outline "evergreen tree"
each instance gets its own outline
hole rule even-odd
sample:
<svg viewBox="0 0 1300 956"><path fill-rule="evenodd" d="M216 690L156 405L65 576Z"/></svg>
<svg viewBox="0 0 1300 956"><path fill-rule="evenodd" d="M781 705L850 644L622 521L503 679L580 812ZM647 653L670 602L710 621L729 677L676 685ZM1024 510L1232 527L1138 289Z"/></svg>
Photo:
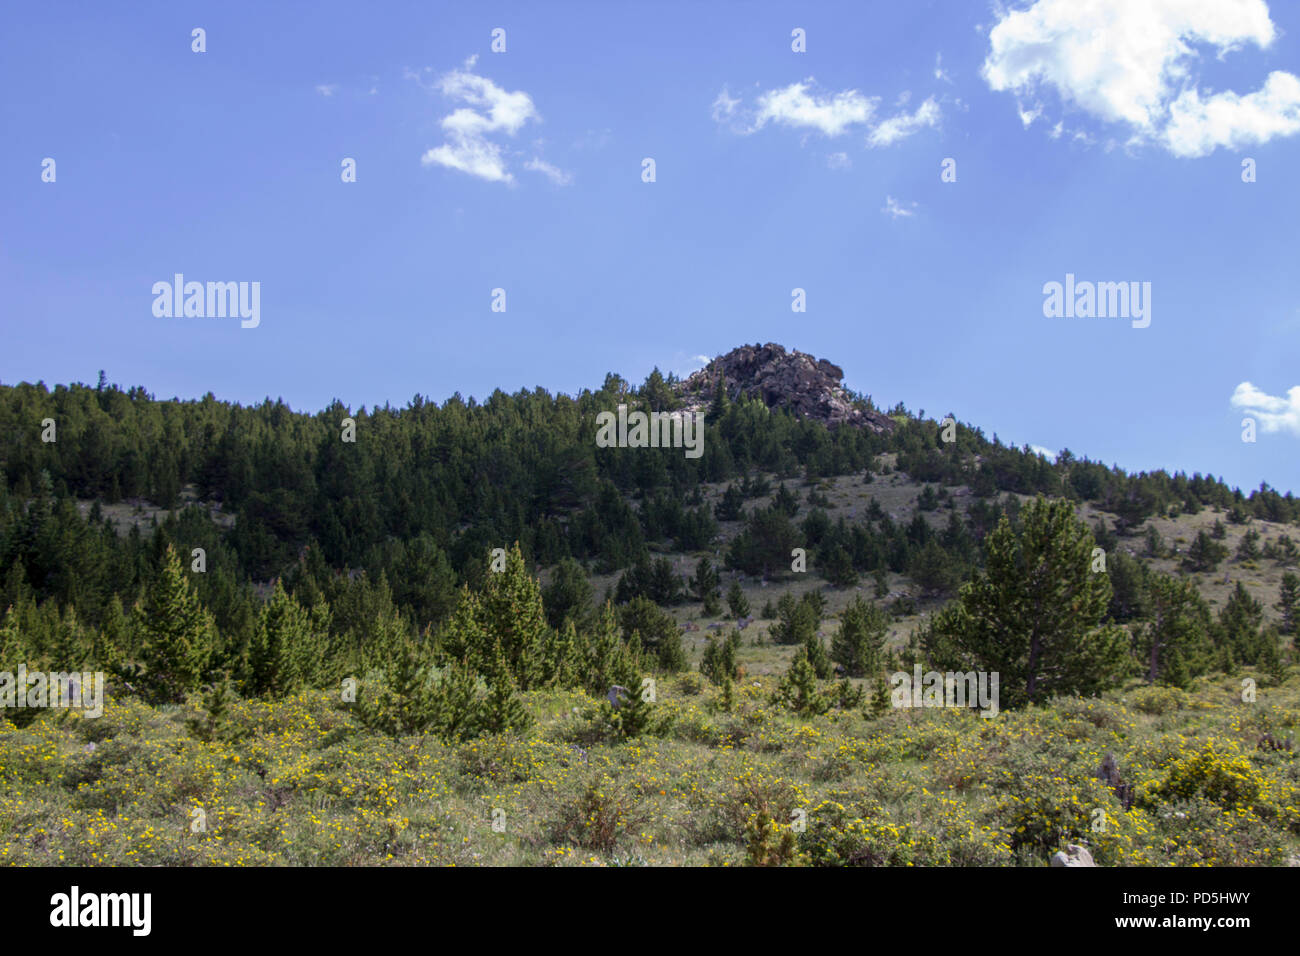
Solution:
<svg viewBox="0 0 1300 956"><path fill-rule="evenodd" d="M732 630L721 641L714 637L710 637L703 653L699 669L702 675L715 684L722 685L725 681L737 678L737 654L740 642L740 637L738 631Z"/></svg>
<svg viewBox="0 0 1300 956"><path fill-rule="evenodd" d="M720 591L720 578L707 555L698 561L695 574L690 581L691 588L695 596L703 603L703 617L713 617L720 613L721 608L719 603Z"/></svg>
<svg viewBox="0 0 1300 956"><path fill-rule="evenodd" d="M1146 555L1151 558L1163 558L1166 549L1165 542L1154 524L1149 524L1145 533L1145 545Z"/></svg>
<svg viewBox="0 0 1300 956"><path fill-rule="evenodd" d="M744 518L743 505L745 499L743 493L734 484L729 484L715 508L715 517L720 521L736 521Z"/></svg>
<svg viewBox="0 0 1300 956"><path fill-rule="evenodd" d="M873 682L873 687L869 705L869 716L877 719L883 716L891 709L892 703L887 683L883 674L876 676Z"/></svg>
<svg viewBox="0 0 1300 956"><path fill-rule="evenodd" d="M830 658L820 636L815 631L806 637L802 647L806 658L818 679L826 679L830 677L832 672L832 666Z"/></svg>
<svg viewBox="0 0 1300 956"><path fill-rule="evenodd" d="M855 586L859 578L849 553L842 545L836 544L829 549L825 557L821 562L820 570L822 575L830 584L841 588Z"/></svg>
<svg viewBox="0 0 1300 956"><path fill-rule="evenodd" d="M1238 581L1235 588L1222 609L1219 616L1217 636L1220 644L1231 656L1231 661L1252 665L1258 664L1264 648L1261 626L1263 622L1263 605L1249 594L1242 582Z"/></svg>
<svg viewBox="0 0 1300 956"><path fill-rule="evenodd" d="M512 675L522 690L531 689L540 678L539 657L546 638L547 623L539 583L527 570L518 541L507 554L505 571L488 573L481 599L481 627L486 633L486 642L471 650L470 664L482 674L490 670L496 641L500 641Z"/></svg>
<svg viewBox="0 0 1300 956"><path fill-rule="evenodd" d="M1118 550L1108 559L1107 570L1112 588L1109 610L1113 619L1120 623L1146 618L1150 612L1151 601L1149 580L1151 575L1146 565L1123 550Z"/></svg>
<svg viewBox="0 0 1300 956"><path fill-rule="evenodd" d="M832 702L818 690L816 671L807 658L806 648L802 646L797 650L788 671L781 680L774 695L774 702L784 705L798 714L810 716L826 713Z"/></svg>
<svg viewBox="0 0 1300 956"><path fill-rule="evenodd" d="M707 417L708 424L714 424L725 418L731 406L725 378L720 371L715 377L713 384L713 393Z"/></svg>
<svg viewBox="0 0 1300 956"><path fill-rule="evenodd" d="M800 538L787 513L777 507L767 508L758 508L750 512L744 530L732 540L727 555L728 565L751 575L767 575L777 571L785 571L790 568L791 552Z"/></svg>
<svg viewBox="0 0 1300 956"><path fill-rule="evenodd" d="M914 554L909 564L908 573L927 596L933 597L948 593L955 588L959 579L959 573L947 551L935 539L931 539L918 551Z"/></svg>
<svg viewBox="0 0 1300 956"><path fill-rule="evenodd" d="M772 500L772 507L792 519L798 512L800 506L796 495L787 488L782 482Z"/></svg>
<svg viewBox="0 0 1300 956"><path fill-rule="evenodd" d="M790 593L785 593L777 602L777 623L771 627L770 634L777 643L790 645L806 643L809 636L815 636L817 625L816 613L811 605L806 601L797 599Z"/></svg>
<svg viewBox="0 0 1300 956"><path fill-rule="evenodd" d="M1055 694L1092 693L1114 685L1127 667L1127 641L1122 629L1102 624L1112 591L1107 575L1091 571L1094 540L1067 500L1048 501L1040 497L1022 511L1019 531L1004 517L986 541L986 570L964 587L951 613L940 617L957 658L952 669L964 669L967 660L984 670L998 672L1007 707L1039 702Z"/></svg>
<svg viewBox="0 0 1300 956"><path fill-rule="evenodd" d="M564 558L556 567L549 585L543 592L543 604L549 626L557 630L562 628L566 620L571 620L579 628L585 628L590 624L594 616L593 590L586 574L580 564L572 558Z"/></svg>
<svg viewBox="0 0 1300 956"><path fill-rule="evenodd" d="M270 597L258 615L253 645L250 656L250 676L249 689L252 693L279 696L295 693L305 682L317 662L327 652L323 642L313 631L310 614L295 599L286 593L281 582L277 579Z"/></svg>
<svg viewBox="0 0 1300 956"><path fill-rule="evenodd" d="M1192 677L1204 670L1209 649L1210 618L1209 609L1190 581L1163 574L1152 576L1149 587L1151 620L1139 631L1135 648L1146 671L1148 681L1185 687Z"/></svg>
<svg viewBox="0 0 1300 956"><path fill-rule="evenodd" d="M1259 532L1255 529L1249 528L1243 536L1238 545L1235 557L1239 560L1254 560L1260 557L1260 550L1258 545L1260 537Z"/></svg>
<svg viewBox="0 0 1300 956"><path fill-rule="evenodd" d="M1285 572L1282 577L1279 592L1279 598L1275 606L1282 616L1281 633L1294 635L1298 633L1297 626L1300 621L1300 579L1293 572Z"/></svg>
<svg viewBox="0 0 1300 956"><path fill-rule="evenodd" d="M369 729L395 737L422 734L450 721L445 697L441 695L431 676L431 660L422 648L404 635L395 634L396 646L390 647L384 657L381 668L367 675L361 686L357 701L357 713L363 725ZM460 700L461 720L473 706L472 689L468 700Z"/></svg>
<svg viewBox="0 0 1300 956"><path fill-rule="evenodd" d="M498 640L490 670L486 676L487 693L480 706L477 726L484 732L491 734L524 731L532 724L532 717L516 694L514 681L505 654Z"/></svg>
<svg viewBox="0 0 1300 956"><path fill-rule="evenodd" d="M832 639L830 655L831 659L842 667L849 677L863 677L875 674L880 670L883 662L881 657L889 623L888 616L875 605L856 596L840 614L840 629Z"/></svg>
<svg viewBox="0 0 1300 956"><path fill-rule="evenodd" d="M733 581L727 593L727 600L729 609L733 617L740 618L748 616L750 612L750 605L738 581Z"/></svg>
<svg viewBox="0 0 1300 956"><path fill-rule="evenodd" d="M214 628L210 617L201 605L189 582L180 560L172 546L167 546L162 566L152 582L140 614L140 624L143 635L142 657L145 668L143 679L146 696L156 703L180 703L187 693L198 687L214 651Z"/></svg>
<svg viewBox="0 0 1300 956"><path fill-rule="evenodd" d="M1226 547L1216 541L1205 531L1201 530L1197 535L1189 549L1186 564L1191 570L1199 572L1213 572L1222 560L1227 557L1228 551Z"/></svg>

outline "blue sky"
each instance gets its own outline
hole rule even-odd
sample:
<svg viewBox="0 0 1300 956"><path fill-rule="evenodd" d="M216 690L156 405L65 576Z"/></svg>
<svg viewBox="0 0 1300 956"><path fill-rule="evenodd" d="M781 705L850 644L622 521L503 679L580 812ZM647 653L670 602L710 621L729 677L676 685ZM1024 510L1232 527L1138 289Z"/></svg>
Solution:
<svg viewBox="0 0 1300 956"><path fill-rule="evenodd" d="M313 411L336 397L354 406L536 387L573 393L615 371L638 383L654 366L683 373L741 343L775 341L841 364L848 386L934 417L950 412L1008 441L1071 451L1130 469L1206 471L1249 489L1263 482L1300 492L1299 281L1295 240L1300 174L1300 7L1256 0L1073 3L1055 0L1006 4L937 1L897 3L140 4L10 5L0 27L0 286L0 381L94 382L98 371L164 397L277 398ZM1151 325L1134 329L1126 318L1045 318L1043 285L1070 274L1096 282L1151 282ZM178 273L190 280L260 282L260 320L155 317L152 285ZM1257 419L1258 442L1241 441L1243 416ZM791 289L806 289L807 312L791 312ZM341 182L343 158L356 160L356 183ZM506 289L506 312L490 310L494 288ZM940 181L945 158L956 160L956 182ZM206 52L193 52L192 29L205 30ZM1244 158L1254 159L1256 182L1241 181ZM505 52L492 52L493 29L505 29ZM55 159L55 182L42 182L43 159ZM642 182L644 158L655 159L655 182ZM806 53L792 50L794 29L806 31Z"/></svg>

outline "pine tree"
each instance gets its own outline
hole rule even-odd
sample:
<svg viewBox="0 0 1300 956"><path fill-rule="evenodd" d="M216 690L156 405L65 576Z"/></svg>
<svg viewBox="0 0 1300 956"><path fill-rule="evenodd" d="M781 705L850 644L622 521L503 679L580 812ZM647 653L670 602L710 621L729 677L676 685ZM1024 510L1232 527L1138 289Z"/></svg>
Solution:
<svg viewBox="0 0 1300 956"><path fill-rule="evenodd" d="M744 516L743 506L745 497L741 490L733 483L728 485L714 511L716 519L720 521L734 521L741 520Z"/></svg>
<svg viewBox="0 0 1300 956"><path fill-rule="evenodd" d="M612 703L608 698L599 704L599 713L605 725L616 737L630 738L646 735L659 735L668 729L671 717L660 710L649 686L643 686L643 679L635 663L635 653L622 659L614 673L617 685L627 689ZM632 647L635 652L635 640Z"/></svg>
<svg viewBox="0 0 1300 956"><path fill-rule="evenodd" d="M1114 685L1129 665L1127 639L1119 627L1103 624L1112 591L1107 574L1092 572L1093 537L1066 500L1048 501L1040 497L1021 511L1019 531L1004 516L986 541L986 570L963 588L948 625L953 649L983 670L998 671L1007 706L1038 702L1056 694L1091 693Z"/></svg>
<svg viewBox="0 0 1300 956"><path fill-rule="evenodd" d="M691 578L690 585L693 592L703 605L702 616L709 617L717 616L721 609L718 600L720 592L720 578L708 557L702 557L697 564L695 575Z"/></svg>
<svg viewBox="0 0 1300 956"><path fill-rule="evenodd" d="M357 711L362 724L369 729L395 737L423 734L446 722L449 716L439 688L432 681L430 656L413 640L403 637L395 646L387 649L381 670L371 672L363 682L357 702Z"/></svg>
<svg viewBox="0 0 1300 956"><path fill-rule="evenodd" d="M490 669L496 641L500 641L513 676L523 690L529 690L540 676L536 658L544 642L547 625L539 581L528 572L517 540L508 553L504 572L488 572L481 599L481 624L487 644L471 649L471 664L482 673Z"/></svg>
<svg viewBox="0 0 1300 956"><path fill-rule="evenodd" d="M833 661L843 667L847 676L862 677L877 671L882 664L881 655L889 623L888 616L875 605L856 596L840 614L840 629L832 639L830 656Z"/></svg>
<svg viewBox="0 0 1300 956"><path fill-rule="evenodd" d="M714 378L713 387L713 393L707 418L708 424L715 424L726 416L730 408L730 404L725 377L720 371Z"/></svg>
<svg viewBox="0 0 1300 956"><path fill-rule="evenodd" d="M1209 647L1210 617L1208 608L1190 581L1163 574L1155 574L1150 581L1151 620L1138 632L1136 647L1150 682L1184 686L1206 666Z"/></svg>
<svg viewBox="0 0 1300 956"><path fill-rule="evenodd" d="M927 597L934 597L948 593L956 587L959 579L959 572L948 553L938 541L932 538L916 551L908 564L908 573Z"/></svg>
<svg viewBox="0 0 1300 956"><path fill-rule="evenodd" d="M496 642L490 636L485 625L482 603L478 594L465 585L459 593L457 602L451 615L439 634L437 649L441 660L465 660L473 666L486 667L489 653Z"/></svg>
<svg viewBox="0 0 1300 956"><path fill-rule="evenodd" d="M1258 531L1252 528L1246 531L1239 543L1236 553L1236 558L1242 561L1258 559L1260 555L1259 542L1260 536Z"/></svg>
<svg viewBox="0 0 1300 956"><path fill-rule="evenodd" d="M883 716L891 709L892 703L887 683L883 675L877 674L873 682L873 688L869 706L869 715L873 718L878 718Z"/></svg>
<svg viewBox="0 0 1300 956"><path fill-rule="evenodd" d="M796 652L789 668L779 684L774 697L774 702L783 704L800 715L816 715L824 713L830 706L830 701L818 691L817 678L813 665L808 661L806 648L801 646Z"/></svg>
<svg viewBox="0 0 1300 956"><path fill-rule="evenodd" d="M504 653L498 641L491 669L487 676L487 694L480 707L479 726L486 733L495 734L525 731L532 724L532 717L516 694L514 684Z"/></svg>
<svg viewBox="0 0 1300 956"><path fill-rule="evenodd" d="M795 599L793 595L787 592L777 602L777 623L771 627L770 632L773 639L778 643L790 645L805 643L810 635L815 635L818 623L815 609L808 601Z"/></svg>
<svg viewBox="0 0 1300 956"><path fill-rule="evenodd" d="M1220 612L1217 633L1220 643L1230 654L1232 661L1252 665L1258 664L1264 648L1261 632L1263 620L1263 605L1249 594L1242 582L1238 581L1234 590Z"/></svg>
<svg viewBox="0 0 1300 956"><path fill-rule="evenodd" d="M146 696L153 702L180 703L187 692L198 686L214 651L214 627L211 618L199 603L174 548L168 544L161 567L150 587L140 615L143 638L142 657L146 668L143 678Z"/></svg>
<svg viewBox="0 0 1300 956"><path fill-rule="evenodd" d="M740 643L740 636L738 631L733 630L720 640L710 637L703 654L699 668L701 674L715 684L722 684L737 677L737 654Z"/></svg>
<svg viewBox="0 0 1300 956"><path fill-rule="evenodd" d="M1222 560L1227 557L1228 549L1223 545L1214 540L1206 531L1200 530L1189 549L1186 564L1191 570L1199 572L1213 572Z"/></svg>
<svg viewBox="0 0 1300 956"><path fill-rule="evenodd" d="M835 586L844 588L856 585L859 578L848 551L841 545L836 544L829 549L826 556L821 562L820 572L829 583Z"/></svg>
<svg viewBox="0 0 1300 956"><path fill-rule="evenodd" d="M1163 558L1165 551L1165 543L1157 528L1153 523L1147 526L1145 537L1145 547L1147 556L1151 558Z"/></svg>
<svg viewBox="0 0 1300 956"><path fill-rule="evenodd" d="M1262 647L1260 652L1258 665L1264 672L1275 686L1282 684L1286 680L1287 668L1280 652L1278 634L1275 628L1268 627L1261 636Z"/></svg>
<svg viewBox="0 0 1300 956"><path fill-rule="evenodd" d="M198 713L186 718L186 725L192 736L199 740L210 741L223 739L229 730L231 705L236 696L229 677L224 674L221 679L206 687L201 697Z"/></svg>
<svg viewBox="0 0 1300 956"><path fill-rule="evenodd" d="M604 696L611 686L618 683L617 675L630 668L634 674L636 669L629 661L631 654L620 639L617 619L611 603L606 602L598 613L596 622L583 644L581 656L582 662L578 680L591 695Z"/></svg>
<svg viewBox="0 0 1300 956"><path fill-rule="evenodd" d="M1279 598L1275 606L1282 616L1281 633L1293 635L1297 634L1297 627L1300 623L1300 578L1292 572L1285 572L1282 577L1279 593Z"/></svg>
<svg viewBox="0 0 1300 956"><path fill-rule="evenodd" d="M832 672L832 665L826 649L820 636L814 631L805 638L802 648L809 663L819 679L826 679L830 677Z"/></svg>
<svg viewBox="0 0 1300 956"><path fill-rule="evenodd" d="M796 495L787 488L782 482L772 500L773 508L792 518L798 513L800 506Z"/></svg>
<svg viewBox="0 0 1300 956"><path fill-rule="evenodd" d="M594 617L593 592L591 585L581 565L573 558L565 558L557 565L549 585L543 593L543 601L549 626L557 630L562 629L565 620L571 618L577 627L586 628Z"/></svg>
<svg viewBox="0 0 1300 956"><path fill-rule="evenodd" d="M286 593L281 582L277 579L270 597L259 613L250 658L253 680L250 689L253 693L280 696L294 693L302 686L314 659L318 658L324 649L313 634L311 616L295 599Z"/></svg>
<svg viewBox="0 0 1300 956"><path fill-rule="evenodd" d="M719 695L716 702L717 708L724 712L731 712L735 706L735 691L734 684L731 678L727 677L722 682Z"/></svg>
<svg viewBox="0 0 1300 956"><path fill-rule="evenodd" d="M750 612L750 605L738 581L733 581L728 591L727 598L728 606L733 617L740 618L748 616Z"/></svg>

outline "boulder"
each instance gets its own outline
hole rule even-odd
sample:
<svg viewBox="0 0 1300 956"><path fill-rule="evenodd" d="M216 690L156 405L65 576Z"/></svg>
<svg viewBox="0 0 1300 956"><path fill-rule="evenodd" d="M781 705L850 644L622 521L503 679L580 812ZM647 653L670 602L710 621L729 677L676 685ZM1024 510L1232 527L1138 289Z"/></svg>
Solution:
<svg viewBox="0 0 1300 956"><path fill-rule="evenodd" d="M1090 853L1085 847L1074 844L1068 844L1064 851L1059 851L1052 856L1050 863L1051 867L1095 867L1096 865Z"/></svg>

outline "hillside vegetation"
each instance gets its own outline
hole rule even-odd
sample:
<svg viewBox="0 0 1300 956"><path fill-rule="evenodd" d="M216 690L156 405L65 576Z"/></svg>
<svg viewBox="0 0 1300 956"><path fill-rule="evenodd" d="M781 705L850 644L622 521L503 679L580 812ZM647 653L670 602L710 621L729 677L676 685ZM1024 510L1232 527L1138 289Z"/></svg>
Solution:
<svg viewBox="0 0 1300 956"><path fill-rule="evenodd" d="M654 373L637 389L616 376L574 398L534 392L386 408L296 413L282 404L158 401L140 389L0 385L0 671L106 671L109 701L101 718L58 710L0 708L0 859L17 863L585 863L1042 864L1067 842L1089 846L1098 864L1294 864L1300 829L1295 635L1300 624L1296 500L1264 486L1247 496L1206 475L1125 472L1062 452L1054 463L956 422L891 410L839 388L835 366L799 360L833 382L800 378L798 401L783 401L769 366L761 394L728 377L769 346L680 383ZM621 403L649 410L701 409L707 422L702 458L675 449L596 448L594 418ZM914 669L1001 674L997 716L962 707L897 707L889 676ZM835 427L791 412L832 408Z"/></svg>

